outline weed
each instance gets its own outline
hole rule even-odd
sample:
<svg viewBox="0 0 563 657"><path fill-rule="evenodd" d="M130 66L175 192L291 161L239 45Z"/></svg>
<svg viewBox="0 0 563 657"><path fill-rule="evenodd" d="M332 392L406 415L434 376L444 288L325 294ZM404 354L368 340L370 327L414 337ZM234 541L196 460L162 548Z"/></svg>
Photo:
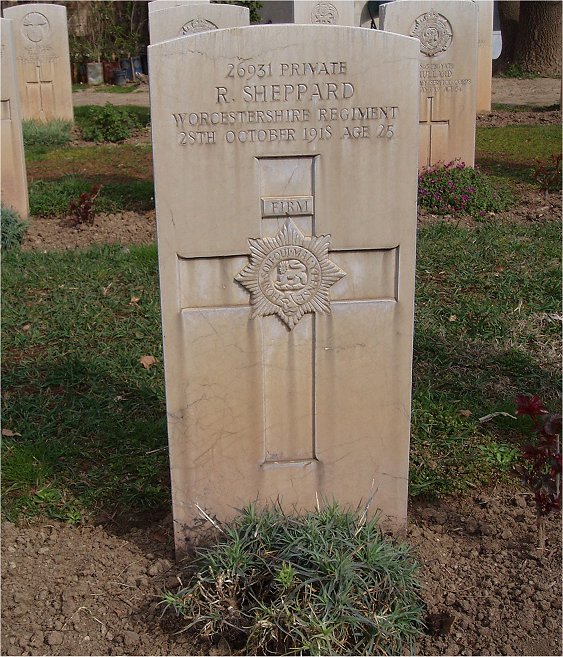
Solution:
<svg viewBox="0 0 563 657"><path fill-rule="evenodd" d="M495 189L488 177L477 169L466 167L464 163L458 161L444 164L440 163L424 169L419 175L418 182L418 198L420 206L438 214L462 215L467 214L479 218L483 218L488 214L506 209L512 200L507 191Z"/></svg>
<svg viewBox="0 0 563 657"><path fill-rule="evenodd" d="M139 126L144 127L150 125L150 110L148 107L129 105L120 106L120 108L125 110L138 124ZM75 123L82 129L88 125L90 121L91 110L99 106L86 105L77 107L74 110Z"/></svg>
<svg viewBox="0 0 563 657"><path fill-rule="evenodd" d="M531 79L538 78L540 74L524 70L520 64L510 63L500 75L500 77L510 78L527 79Z"/></svg>
<svg viewBox="0 0 563 657"><path fill-rule="evenodd" d="M69 209L70 213L69 218L70 223L74 226L85 224L89 225L93 225L96 210L95 205L96 200L102 188L102 185L96 185L91 188L90 192L84 192L76 199L72 199L69 204Z"/></svg>
<svg viewBox="0 0 563 657"><path fill-rule="evenodd" d="M1 204L0 209L1 237L1 248L4 250L16 247L20 245L27 230L29 224L21 219L18 212L12 208Z"/></svg>
<svg viewBox="0 0 563 657"><path fill-rule="evenodd" d="M543 550L545 546L545 518L552 512L561 511L562 501L561 488L562 457L560 440L562 425L562 414L549 414L542 401L537 396L519 395L516 399L518 416L528 416L532 421L536 436L535 441L525 447L523 457L527 463L515 469L534 494L537 521L538 537L538 548Z"/></svg>
<svg viewBox="0 0 563 657"><path fill-rule="evenodd" d="M87 123L82 128L82 134L85 141L106 142L118 142L127 139L131 134L132 129L138 126L138 123L134 116L125 108L115 106L110 103L106 103L103 107L90 106Z"/></svg>
<svg viewBox="0 0 563 657"><path fill-rule="evenodd" d="M71 133L72 129L72 122L58 119L44 123L39 121L31 120L26 120L22 121L22 128L24 144L25 148L35 147L49 149L65 146L69 143L72 137Z"/></svg>
<svg viewBox="0 0 563 657"><path fill-rule="evenodd" d="M212 640L221 637L246 654L378 655L401 654L413 650L414 642L422 627L422 610L416 573L418 568L405 545L397 544L380 531L377 519L366 519L366 511L346 511L333 504L317 511L304 514L286 514L276 506L260 511L248 506L233 522L219 526L222 533L216 545L199 549L189 568L187 585L175 593L166 592L163 603L187 621L186 628Z"/></svg>
<svg viewBox="0 0 563 657"><path fill-rule="evenodd" d="M547 161L536 160L536 165L533 169L533 177L546 197L550 191L560 191L562 184L562 154L552 155Z"/></svg>

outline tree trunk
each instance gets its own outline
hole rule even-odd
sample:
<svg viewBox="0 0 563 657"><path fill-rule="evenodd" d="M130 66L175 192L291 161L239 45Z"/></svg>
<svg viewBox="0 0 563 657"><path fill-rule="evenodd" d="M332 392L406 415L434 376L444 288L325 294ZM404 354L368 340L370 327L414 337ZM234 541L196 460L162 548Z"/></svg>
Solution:
<svg viewBox="0 0 563 657"><path fill-rule="evenodd" d="M514 61L514 57L518 32L518 26L520 7L520 0L505 0L498 3L498 7L502 40L502 49L500 57L493 61L493 74L502 73L506 67Z"/></svg>
<svg viewBox="0 0 563 657"><path fill-rule="evenodd" d="M550 1L521 1L517 48L516 47L515 62L525 71L545 76L561 75L561 68L562 6L560 0Z"/></svg>

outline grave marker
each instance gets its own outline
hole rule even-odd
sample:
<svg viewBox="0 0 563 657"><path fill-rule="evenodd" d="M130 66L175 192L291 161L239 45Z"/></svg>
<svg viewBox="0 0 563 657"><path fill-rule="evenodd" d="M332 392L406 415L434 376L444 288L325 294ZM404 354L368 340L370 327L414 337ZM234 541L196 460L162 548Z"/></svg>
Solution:
<svg viewBox="0 0 563 657"><path fill-rule="evenodd" d="M50 4L25 4L4 9L4 17L13 21L13 32L17 66L17 75L20 93L22 119L32 119L46 122L55 119L73 121L72 91L66 8L60 5Z"/></svg>
<svg viewBox="0 0 563 657"><path fill-rule="evenodd" d="M149 46L150 67L160 73L151 88L151 104L168 419L176 545L180 555L198 522L198 507L225 520L246 504L280 500L285 508L314 508L319 498L352 505L371 500L371 511L381 508L385 526L396 529L405 523L407 498L416 218L418 41L401 36L357 28L316 25L273 25L212 31Z"/></svg>
<svg viewBox="0 0 563 657"><path fill-rule="evenodd" d="M217 29L232 27L240 27L249 25L249 8L232 5L207 3L209 4L196 4L176 6L158 11L152 11L149 15L149 25L151 44L158 43L168 39L191 35L195 33Z"/></svg>
<svg viewBox="0 0 563 657"><path fill-rule="evenodd" d="M380 17L383 30L412 36L420 39L420 137L419 166L423 167L442 161L447 162L459 158L469 166L474 166L475 148L476 82L477 68L477 7L475 3L464 0L439 0L433 1L401 0L380 6Z"/></svg>
<svg viewBox="0 0 563 657"><path fill-rule="evenodd" d="M477 67L477 89L476 108L477 112L489 112L491 108L492 80L492 51L493 13L494 5L493 0L475 0L478 7L478 44Z"/></svg>
<svg viewBox="0 0 563 657"><path fill-rule="evenodd" d="M319 24L356 26L355 13L355 4L353 0L295 0L293 4L294 18L294 23L299 24Z"/></svg>
<svg viewBox="0 0 563 657"><path fill-rule="evenodd" d="M188 6L196 4L205 4L210 3L210 0L154 0L148 3L148 10L149 16L152 12L179 6Z"/></svg>
<svg viewBox="0 0 563 657"><path fill-rule="evenodd" d="M1 77L1 97L0 101L1 115L1 196L3 204L16 210L24 220L29 214L28 194L20 109L19 104L19 93L17 82L12 27L12 21L3 17L0 21Z"/></svg>

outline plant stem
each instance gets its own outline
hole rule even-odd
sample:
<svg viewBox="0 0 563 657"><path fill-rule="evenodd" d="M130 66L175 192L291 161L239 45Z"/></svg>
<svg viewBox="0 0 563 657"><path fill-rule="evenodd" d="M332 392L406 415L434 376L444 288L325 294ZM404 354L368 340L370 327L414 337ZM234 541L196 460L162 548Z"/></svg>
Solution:
<svg viewBox="0 0 563 657"><path fill-rule="evenodd" d="M538 545L538 549L543 550L545 549L545 517L538 515L537 518L537 525Z"/></svg>

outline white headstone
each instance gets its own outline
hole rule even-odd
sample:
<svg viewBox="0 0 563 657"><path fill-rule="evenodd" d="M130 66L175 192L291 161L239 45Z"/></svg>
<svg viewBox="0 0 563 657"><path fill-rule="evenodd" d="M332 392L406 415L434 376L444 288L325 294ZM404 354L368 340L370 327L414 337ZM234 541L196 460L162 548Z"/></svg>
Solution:
<svg viewBox="0 0 563 657"><path fill-rule="evenodd" d="M420 42L420 141L419 164L422 167L442 161L447 162L460 158L468 166L474 166L475 144L477 54L477 7L475 3L464 0L401 0L380 6L380 21L384 30L417 38Z"/></svg>
<svg viewBox="0 0 563 657"><path fill-rule="evenodd" d="M270 25L212 31L149 46L149 67L160 72L150 87L167 404L176 545L181 554L199 516L197 506L223 520L235 516L237 508L254 501L261 505L279 499L286 508L312 509L323 498L354 506L371 500L371 512L381 508L385 526L396 529L405 523L407 503L415 251L418 124L418 40L377 31L325 25Z"/></svg>
<svg viewBox="0 0 563 657"><path fill-rule="evenodd" d="M159 11L154 11L149 14L149 25L151 45L168 39L191 35L200 32L231 27L240 27L249 25L249 8L233 5L208 3L177 6Z"/></svg>
<svg viewBox="0 0 563 657"><path fill-rule="evenodd" d="M1 198L3 205L14 208L24 220L29 214L28 194L21 119L19 101L19 92L16 77L16 71L12 27L12 21L2 18L0 22L1 76L0 122L1 130L0 136L1 146Z"/></svg>
<svg viewBox="0 0 563 657"><path fill-rule="evenodd" d="M477 112L489 112L491 108L492 80L492 64L493 54L492 50L493 38L493 9L494 5L493 0L475 0L478 7L478 44L477 67L477 89L476 108Z"/></svg>
<svg viewBox="0 0 563 657"><path fill-rule="evenodd" d="M23 119L49 121L54 119L73 120L72 91L66 8L60 5L50 4L24 4L4 9L4 17L13 20L13 33L17 64L17 71L22 115Z"/></svg>
<svg viewBox="0 0 563 657"><path fill-rule="evenodd" d="M295 0L294 5L294 23L299 24L312 24L343 25L356 26L355 11L354 0Z"/></svg>
<svg viewBox="0 0 563 657"><path fill-rule="evenodd" d="M148 3L148 11L149 15L153 12L177 6L187 6L197 4L205 4L210 2L210 0L154 0Z"/></svg>

